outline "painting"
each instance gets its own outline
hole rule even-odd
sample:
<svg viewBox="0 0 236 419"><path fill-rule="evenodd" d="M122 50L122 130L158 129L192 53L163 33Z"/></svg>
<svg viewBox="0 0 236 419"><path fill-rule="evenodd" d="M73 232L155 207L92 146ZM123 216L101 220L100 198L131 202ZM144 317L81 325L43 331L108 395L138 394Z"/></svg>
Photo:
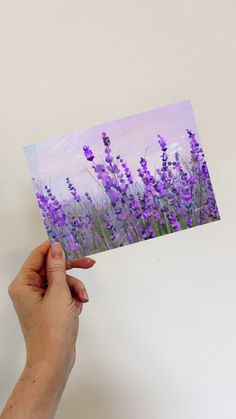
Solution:
<svg viewBox="0 0 236 419"><path fill-rule="evenodd" d="M38 204L50 242L60 241L69 260L90 255L134 243L151 239L218 220L220 217L205 156L199 137L190 100L162 107L102 124L33 145L26 146L24 150L29 167Z"/></svg>

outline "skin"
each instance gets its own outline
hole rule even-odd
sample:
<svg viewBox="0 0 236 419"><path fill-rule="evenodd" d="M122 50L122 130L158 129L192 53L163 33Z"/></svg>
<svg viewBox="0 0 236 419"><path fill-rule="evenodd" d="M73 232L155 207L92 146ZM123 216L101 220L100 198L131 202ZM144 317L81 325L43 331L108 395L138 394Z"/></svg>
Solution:
<svg viewBox="0 0 236 419"><path fill-rule="evenodd" d="M1 419L49 419L53 418L70 373L75 361L76 353L75 347L78 331L79 319L83 306L89 299L85 286L82 282L66 273L66 269L77 268L91 268L95 262L92 258L82 258L66 263L64 252L59 242L52 245L47 240L31 252L14 280L9 287L9 293L18 316L26 347L26 362L22 373L1 415Z"/></svg>

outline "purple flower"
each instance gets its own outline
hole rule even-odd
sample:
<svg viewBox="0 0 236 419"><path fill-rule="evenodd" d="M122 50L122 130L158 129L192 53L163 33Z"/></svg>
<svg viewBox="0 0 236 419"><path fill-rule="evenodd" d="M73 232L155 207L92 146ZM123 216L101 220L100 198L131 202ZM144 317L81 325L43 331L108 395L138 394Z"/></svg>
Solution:
<svg viewBox="0 0 236 419"><path fill-rule="evenodd" d="M71 182L68 176L66 179L66 181L67 185L73 197L73 198L76 202L80 202L81 201L81 197L80 196L77 192L76 188L75 187Z"/></svg>
<svg viewBox="0 0 236 419"><path fill-rule="evenodd" d="M106 132L102 132L102 139L105 146L109 146L110 144L110 140L108 136L107 137Z"/></svg>
<svg viewBox="0 0 236 419"><path fill-rule="evenodd" d="M110 154L111 152L111 148L109 146L105 146L105 149L104 150L106 154Z"/></svg>
<svg viewBox="0 0 236 419"><path fill-rule="evenodd" d="M123 162L121 166L123 167L125 174L125 175L127 179L129 184L133 184L134 183L133 180L132 174L126 162Z"/></svg>
<svg viewBox="0 0 236 419"><path fill-rule="evenodd" d="M203 162L201 170L202 170L202 174L206 176L210 175L209 174L207 166L205 162Z"/></svg>
<svg viewBox="0 0 236 419"><path fill-rule="evenodd" d="M93 167L96 173L105 172L105 170L106 170L104 165L102 164L97 164L94 166Z"/></svg>
<svg viewBox="0 0 236 419"><path fill-rule="evenodd" d="M190 176L189 179L190 184L192 185L196 184L197 180L198 179L194 176Z"/></svg>
<svg viewBox="0 0 236 419"><path fill-rule="evenodd" d="M93 202L92 198L88 192L85 192L85 195L87 199L90 203L94 203Z"/></svg>
<svg viewBox="0 0 236 419"><path fill-rule="evenodd" d="M189 216L185 218L185 220L187 224L187 226L188 228L192 227L193 219L193 218Z"/></svg>
<svg viewBox="0 0 236 419"><path fill-rule="evenodd" d="M190 142L191 149L190 151L192 155L193 162L195 163L201 160L202 158L201 154L202 150L200 147L200 144L197 142L195 134L190 130L188 129L186 129Z"/></svg>
<svg viewBox="0 0 236 419"><path fill-rule="evenodd" d="M102 183L105 189L110 189L112 187L113 183L111 178L108 173L104 172L101 175Z"/></svg>
<svg viewBox="0 0 236 419"><path fill-rule="evenodd" d="M86 158L88 161L92 161L94 159L94 155L92 151L89 147L90 146L83 146L84 153Z"/></svg>
<svg viewBox="0 0 236 419"><path fill-rule="evenodd" d="M182 229L179 222L178 221L176 215L173 213L169 213L168 215L168 219L170 224L173 229L178 231Z"/></svg>
<svg viewBox="0 0 236 419"><path fill-rule="evenodd" d="M195 134L193 132L192 133L190 129L186 129L186 133L187 132L190 139L194 139L195 141Z"/></svg>
<svg viewBox="0 0 236 419"><path fill-rule="evenodd" d="M161 171L165 173L168 167L168 156L166 152L167 150L167 146L166 142L163 137L161 137L158 133L158 141L161 147L161 149L163 153L161 156L162 158L162 166ZM163 174L163 179L167 180L166 174Z"/></svg>
<svg viewBox="0 0 236 419"><path fill-rule="evenodd" d="M117 164L112 164L114 165L110 165L108 168L109 171L113 173L119 173L119 170Z"/></svg>
<svg viewBox="0 0 236 419"><path fill-rule="evenodd" d="M111 200L113 204L117 203L119 200L121 196L120 192L116 190L112 189L110 189L106 192L107 194Z"/></svg>
<svg viewBox="0 0 236 419"><path fill-rule="evenodd" d="M164 153L167 149L167 145L163 137L158 134L157 137L158 137L158 141L161 147L162 151L164 151Z"/></svg>
<svg viewBox="0 0 236 419"><path fill-rule="evenodd" d="M114 158L110 155L108 155L105 157L105 161L108 163L112 163L113 159Z"/></svg>
<svg viewBox="0 0 236 419"><path fill-rule="evenodd" d="M80 249L80 246L75 240L72 234L70 232L67 237L68 243L69 246L72 251L74 251L78 249L79 247Z"/></svg>

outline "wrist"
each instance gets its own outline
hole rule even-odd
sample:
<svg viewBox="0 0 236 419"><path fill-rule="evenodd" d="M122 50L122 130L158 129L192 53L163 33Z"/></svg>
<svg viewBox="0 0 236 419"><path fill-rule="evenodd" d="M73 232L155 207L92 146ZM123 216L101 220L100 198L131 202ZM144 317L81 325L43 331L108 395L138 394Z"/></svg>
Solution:
<svg viewBox="0 0 236 419"><path fill-rule="evenodd" d="M34 362L27 359L25 366L22 373L28 376L35 376L40 378L40 380L50 384L54 382L57 383L61 382L62 383L66 382L70 373L71 369L67 366L60 363L52 362L52 360L48 360L44 359L46 360Z"/></svg>
<svg viewBox="0 0 236 419"><path fill-rule="evenodd" d="M65 351L52 349L47 351L42 351L44 350L36 351L33 347L33 350L27 350L26 363L25 367L30 369L33 367L37 371L41 371L45 374L52 376L56 375L57 376L65 377L69 375L74 364L75 360L75 356L76 352L74 347L72 351Z"/></svg>

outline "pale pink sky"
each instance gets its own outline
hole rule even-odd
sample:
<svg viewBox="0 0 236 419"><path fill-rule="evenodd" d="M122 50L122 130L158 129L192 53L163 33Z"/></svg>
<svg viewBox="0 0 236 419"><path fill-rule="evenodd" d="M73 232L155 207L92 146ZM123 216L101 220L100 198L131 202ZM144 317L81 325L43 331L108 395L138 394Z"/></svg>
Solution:
<svg viewBox="0 0 236 419"><path fill-rule="evenodd" d="M145 155L152 170L160 165L161 150L157 140L157 134L163 135L167 142L169 155L173 154L177 149L184 155L189 153L188 141L186 133L186 128L190 129L198 135L197 129L190 100L179 103L163 107L117 120L101 124L91 128L87 128L58 138L27 146L24 148L31 175L44 184L51 185L53 191L59 197L69 197L66 187L65 179L68 175L77 188L79 193L89 192L96 194L100 190L86 169L92 170L92 163L87 161L83 152L83 145L89 145L92 149L97 163L104 159L104 147L101 138L101 132L105 131L111 140L112 156L120 154L128 164L136 178L140 157Z"/></svg>

